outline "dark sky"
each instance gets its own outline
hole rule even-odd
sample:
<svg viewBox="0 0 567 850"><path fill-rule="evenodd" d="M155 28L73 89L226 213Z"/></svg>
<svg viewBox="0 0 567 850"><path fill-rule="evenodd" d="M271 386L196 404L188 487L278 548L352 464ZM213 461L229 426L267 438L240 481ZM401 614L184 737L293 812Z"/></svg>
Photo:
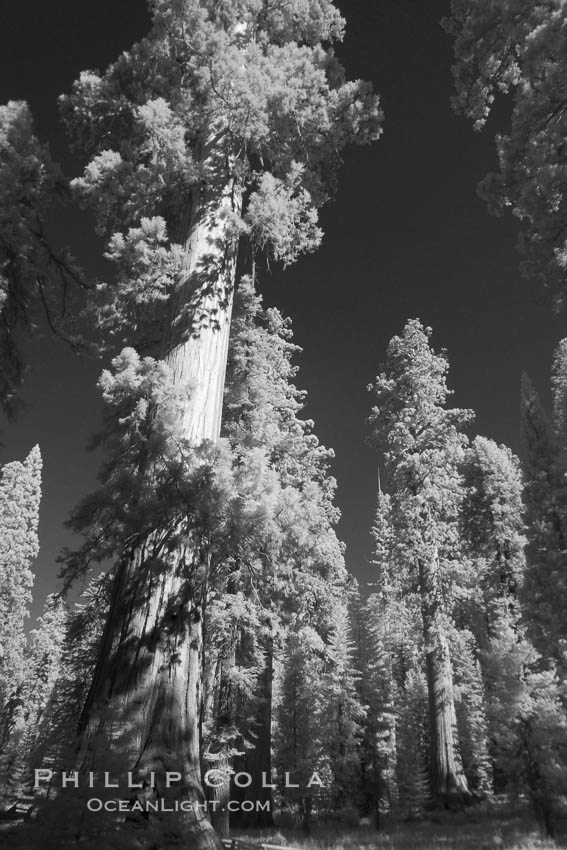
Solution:
<svg viewBox="0 0 567 850"><path fill-rule="evenodd" d="M565 333L565 317L554 318L545 289L520 277L515 246L517 228L513 219L492 219L474 190L480 178L497 165L493 142L496 121L481 135L451 112L451 43L439 25L450 0L342 0L339 5L348 22L346 41L339 51L350 77L370 78L380 93L386 116L383 137L375 146L347 150L336 200L321 212L326 237L322 249L286 271L263 275L262 288L267 304L275 304L293 318L296 342L304 348L299 382L310 394L306 415L314 419L320 440L336 450L334 473L339 483L338 502L343 514L338 532L347 544L347 563L357 577L368 580L369 529L375 502L378 457L363 444L371 399L365 388L375 375L389 339L412 316L434 327L434 345L448 349L455 404L476 410L478 431L519 451L519 382L522 369L528 371L545 396L553 347ZM58 125L56 99L84 68L103 67L147 30L144 0L22 0L4 5L0 33L0 100L27 99L32 107L41 139L50 140L52 153L74 176L79 168L66 151L63 133ZM69 537L62 525L74 503L94 487L98 458L84 452L88 437L98 426L99 405L95 383L102 365L72 357L61 343L46 337L31 346L25 397L30 405L14 427L2 423L0 463L22 458L39 441L45 469L34 614L40 610L46 593L55 587L55 556ZM54 226L88 264L99 250L86 219L63 212Z"/></svg>

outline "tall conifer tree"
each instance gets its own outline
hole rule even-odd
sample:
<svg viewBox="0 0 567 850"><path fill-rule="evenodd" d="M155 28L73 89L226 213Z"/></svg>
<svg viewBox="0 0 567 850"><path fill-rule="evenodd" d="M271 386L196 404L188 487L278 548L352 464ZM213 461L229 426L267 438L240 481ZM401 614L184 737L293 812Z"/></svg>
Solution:
<svg viewBox="0 0 567 850"><path fill-rule="evenodd" d="M39 551L38 532L42 461L39 447L35 446L24 462L13 462L5 465L0 472L0 724L0 751L9 739L18 708L22 701L21 688L26 676L25 640L24 623L29 613L34 575L31 567Z"/></svg>
<svg viewBox="0 0 567 850"><path fill-rule="evenodd" d="M67 607L59 597L51 593L47 598L42 615L38 619L35 627L28 636L25 649L25 675L18 689L18 699L9 738L4 749L5 781L13 797L29 792L33 785L34 769L45 763L46 745L51 737L54 713L53 708L57 699L56 690L62 677L61 660L68 611Z"/></svg>
<svg viewBox="0 0 567 850"><path fill-rule="evenodd" d="M124 770L135 767L143 775L178 769L186 779L173 790L159 784L159 794L200 800L198 721L200 702L203 610L212 563L209 543L220 509L207 497L204 515L198 489L210 481L210 442L218 440L238 239L246 233L254 251L267 251L274 259L289 263L321 241L315 211L332 193L339 151L349 141L366 142L378 137L381 114L368 85L348 82L329 45L342 37L344 22L330 1L271 5L266 3L152 0L152 28L147 38L122 55L103 75L85 71L63 102L63 113L76 144L92 153L91 161L73 188L85 205L96 210L99 230L108 238L107 256L117 264L117 284L99 287L98 323L158 359L142 360L129 348L115 362L114 375L103 378L110 411L128 410L133 430L119 438L129 442L128 474L138 483L128 495L120 488L117 441L109 465L117 523L113 557L120 561L105 639L84 716L83 751L90 767L99 767L101 732L124 751ZM161 532L150 521L143 534L134 529L150 497L185 461L191 469L190 499ZM193 842L196 849L220 846L200 813L169 818L169 835Z"/></svg>
<svg viewBox="0 0 567 850"><path fill-rule="evenodd" d="M462 495L459 467L463 459L466 441L461 429L473 418L470 411L445 408L449 392L446 384L447 360L434 352L428 343L432 331L423 328L419 321L411 320L406 325L402 335L391 340L383 369L371 387L376 401L370 419L373 430L373 442L384 452L392 505L392 517L398 546L403 548L404 557L419 589L429 701L429 733L431 789L435 799L443 803L468 799L469 791L462 765L457 734L451 653L449 639L451 612L446 600L450 592L453 574L458 567L458 542L457 521Z"/></svg>
<svg viewBox="0 0 567 850"><path fill-rule="evenodd" d="M289 628L299 619L328 639L339 599L344 593L346 578L342 548L334 530L339 514L333 503L335 484L327 469L334 453L320 445L313 431L313 422L299 418L306 396L294 384L297 368L292 359L300 350L292 341L291 325L276 309L265 309L247 278L239 286L229 354L223 430L238 465L251 455L262 461L262 470L276 476L279 488L277 518L259 547L257 538L240 537L233 567L220 584L213 584L214 606L210 611L216 621L206 628L212 641L207 653L209 666L218 666L217 696L221 695L222 670L233 682L230 714L233 739L225 742L242 750L236 766L254 777L248 789L233 788L233 796L251 800L271 799L268 791L261 786L261 774L271 775L272 685L274 669L283 652ZM265 814L234 817L246 825L259 825L269 819ZM224 641L220 659L216 649L217 635ZM238 726L240 744L234 740L234 725ZM276 492L265 495L273 502Z"/></svg>

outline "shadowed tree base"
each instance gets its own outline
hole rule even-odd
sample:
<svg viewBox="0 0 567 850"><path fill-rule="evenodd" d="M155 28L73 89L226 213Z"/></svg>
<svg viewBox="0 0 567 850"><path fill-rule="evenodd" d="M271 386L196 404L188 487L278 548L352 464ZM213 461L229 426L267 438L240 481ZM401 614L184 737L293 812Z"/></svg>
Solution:
<svg viewBox="0 0 567 850"><path fill-rule="evenodd" d="M168 560L156 558L157 537L151 537L146 544L135 549L116 575L112 604L91 689L82 719L81 746L76 763L82 785L91 770L99 776L99 786L89 791L89 796L130 801L138 810L123 814L121 823L115 823L120 832L137 834L140 848L183 847L195 850L219 850L223 845L206 818L200 772L198 716L200 703L203 642L203 595L206 589L207 553L188 539L183 551L177 549ZM105 786L103 776L119 787Z"/></svg>

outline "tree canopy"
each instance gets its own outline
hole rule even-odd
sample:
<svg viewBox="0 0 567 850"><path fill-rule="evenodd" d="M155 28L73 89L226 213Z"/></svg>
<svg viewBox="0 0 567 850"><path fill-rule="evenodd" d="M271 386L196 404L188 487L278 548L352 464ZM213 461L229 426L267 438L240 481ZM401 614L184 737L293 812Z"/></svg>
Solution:
<svg viewBox="0 0 567 850"><path fill-rule="evenodd" d="M499 215L508 209L524 223L520 243L524 271L539 278L552 289L557 305L562 305L565 295L565 274L567 267L567 208L565 202L565 150L564 141L567 117L565 4L561 0L475 0L452 0L452 18L444 23L454 38L456 62L454 68L456 91L455 108L474 122L475 129L483 128L499 96L507 96L512 110L498 110L496 121L502 122L501 115L510 116L496 137L499 171L488 175L478 188L493 212Z"/></svg>

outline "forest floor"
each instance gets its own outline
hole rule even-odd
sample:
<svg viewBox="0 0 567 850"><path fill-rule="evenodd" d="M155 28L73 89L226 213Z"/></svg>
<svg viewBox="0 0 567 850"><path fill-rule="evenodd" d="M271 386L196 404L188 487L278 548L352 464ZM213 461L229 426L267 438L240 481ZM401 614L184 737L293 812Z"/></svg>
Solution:
<svg viewBox="0 0 567 850"><path fill-rule="evenodd" d="M443 813L432 815L429 819L409 822L385 822L380 831L370 827L350 826L344 823L314 824L308 837L300 829L279 827L269 830L234 831L230 838L242 839L260 848L262 842L298 850L560 850L567 849L567 823L560 825L555 839L544 838L528 808L488 813L477 806L462 814ZM23 821L0 822L0 846L10 846L10 839L16 838Z"/></svg>
<svg viewBox="0 0 567 850"><path fill-rule="evenodd" d="M462 815L443 815L427 820L386 824L380 831L367 827L349 827L343 824L314 825L309 837L297 829L276 829L269 831L235 832L233 837L240 838L259 844L263 842L306 850L554 850L567 847L567 828L561 828L560 834L553 839L544 837L530 813L523 809L514 813L493 815L475 814L474 810Z"/></svg>

